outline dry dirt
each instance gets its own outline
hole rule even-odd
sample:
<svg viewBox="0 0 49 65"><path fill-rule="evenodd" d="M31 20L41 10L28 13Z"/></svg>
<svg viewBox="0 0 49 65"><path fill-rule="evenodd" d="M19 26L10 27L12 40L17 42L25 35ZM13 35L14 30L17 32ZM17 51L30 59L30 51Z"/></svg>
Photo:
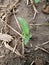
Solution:
<svg viewBox="0 0 49 65"><path fill-rule="evenodd" d="M45 2L45 0L41 0L40 3L37 4L37 10L39 11L39 15L38 13L36 17L34 21L33 19L33 16L34 12L33 7L32 9L31 5L28 5L27 7L26 0L21 0L20 3L21 4L17 7L18 11L16 15L16 17L22 16L20 17L22 17L27 21L30 31L31 35L32 33L32 38L30 40L28 45L26 46L25 47L25 52L24 56L27 57L25 59L23 58L18 57L18 56L7 49L6 49L4 45L3 44L1 48L0 46L0 57L2 55L6 55L2 58L0 58L0 65L31 65L32 62L33 61L35 61L32 65L49 65L49 54L39 49L36 51L34 51L36 45L41 44L47 41L49 41L49 26L31 26L30 24L36 23L39 24L45 23L49 22L49 15L45 14L41 11L42 6ZM17 26L16 22L13 15L11 15L10 17L9 15L9 19L8 22L9 20L9 25L10 25L15 29L20 32L20 31ZM12 3L10 2L14 2L14 0L1 0L0 1L2 1L2 3L0 2L1 5L9 4L9 2ZM9 30L9 34L17 37L18 36L19 37L17 34L10 29ZM42 47L48 51L49 51L49 44L47 44L43 46ZM0 29L5 26L3 24L1 21L0 23ZM12 43L9 44L14 47L14 40ZM18 49L21 48L21 43L18 47ZM1 41L0 44L1 46ZM1 10L0 12L1 14Z"/></svg>

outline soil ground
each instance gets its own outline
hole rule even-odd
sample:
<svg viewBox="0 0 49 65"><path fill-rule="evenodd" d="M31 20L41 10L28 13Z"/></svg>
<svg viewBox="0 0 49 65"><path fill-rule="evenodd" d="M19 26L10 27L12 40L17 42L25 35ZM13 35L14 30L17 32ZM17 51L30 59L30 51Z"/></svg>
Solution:
<svg viewBox="0 0 49 65"><path fill-rule="evenodd" d="M42 6L45 2L45 0L41 0L40 3L37 4L37 10L39 11L39 15L38 13L36 17L34 21L33 19L33 16L34 12L33 7L32 9L31 5L28 5L27 7L26 0L21 0L20 3L20 4L17 9L18 9L18 13L16 14L16 18L17 17L21 16L22 17L27 21L30 31L31 35L32 33L32 38L30 40L28 45L26 46L25 47L25 54L24 54L26 58L27 59L24 59L17 57L17 55L13 53L7 49L6 49L4 45L2 46L4 47L0 48L0 57L1 55L5 55L5 57L1 58L0 59L0 65L31 65L32 62L33 61L35 61L32 65L49 65L49 54L39 49L36 51L34 51L36 45L42 44L43 43L47 41L49 41L49 26L31 26L30 24L36 23L39 24L45 23L49 22L49 15L45 14L41 11ZM14 16L13 15L9 17L9 25L10 25L15 29L20 32L20 31L16 25L17 25L15 21ZM49 51L49 44L47 44L42 47L48 51ZM9 31L10 35L16 35L17 37L17 34L11 30ZM3 0L2 1L3 5L8 4L9 2L9 0L6 1L6 0L3 1ZM3 23L0 23L0 29L3 27ZM13 2L15 1L11 0L10 1L10 3ZM22 48L20 46L21 46L20 44L19 47L17 48ZM2 5L1 2L0 4ZM13 46L12 43L11 45ZM0 44L1 46L1 42Z"/></svg>

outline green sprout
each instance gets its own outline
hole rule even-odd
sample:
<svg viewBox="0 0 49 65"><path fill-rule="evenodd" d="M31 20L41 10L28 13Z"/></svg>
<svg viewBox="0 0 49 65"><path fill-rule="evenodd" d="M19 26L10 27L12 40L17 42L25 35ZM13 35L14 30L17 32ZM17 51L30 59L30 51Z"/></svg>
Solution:
<svg viewBox="0 0 49 65"><path fill-rule="evenodd" d="M37 3L41 0L34 0L35 3Z"/></svg>
<svg viewBox="0 0 49 65"><path fill-rule="evenodd" d="M22 17L18 17L18 19L21 25L23 35L22 33L22 36L24 37L22 37L25 45L27 45L29 41L29 39L33 36L29 33L29 29L27 23Z"/></svg>

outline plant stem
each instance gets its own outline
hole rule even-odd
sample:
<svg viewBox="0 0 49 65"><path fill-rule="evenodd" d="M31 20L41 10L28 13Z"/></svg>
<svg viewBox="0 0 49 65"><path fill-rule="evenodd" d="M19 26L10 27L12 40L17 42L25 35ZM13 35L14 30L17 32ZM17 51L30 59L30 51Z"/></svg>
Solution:
<svg viewBox="0 0 49 65"><path fill-rule="evenodd" d="M30 24L31 26L35 26L33 25L38 26L49 26L49 23L46 23L42 24Z"/></svg>

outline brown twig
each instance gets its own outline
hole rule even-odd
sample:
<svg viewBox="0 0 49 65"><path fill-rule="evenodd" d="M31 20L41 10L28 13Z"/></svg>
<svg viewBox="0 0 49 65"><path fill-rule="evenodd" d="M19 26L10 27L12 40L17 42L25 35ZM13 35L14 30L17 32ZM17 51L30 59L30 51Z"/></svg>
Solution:
<svg viewBox="0 0 49 65"><path fill-rule="evenodd" d="M4 18L3 19L8 15L10 14L12 9L14 8L16 4L18 5L16 7L20 4L17 4L19 1L20 0L16 0L16 2L14 4L10 5L11 6L7 9L6 9L0 17ZM6 15L2 16L4 13Z"/></svg>
<svg viewBox="0 0 49 65"><path fill-rule="evenodd" d="M4 19L5 19L5 23L4 32L7 33L9 32L8 26L6 25L8 22L8 18L11 14L11 11L19 1L20 0L16 0L16 2L14 4L10 5L10 7L6 10L4 11L2 15L1 14L1 18ZM3 15L4 13L4 16L2 16Z"/></svg>
<svg viewBox="0 0 49 65"><path fill-rule="evenodd" d="M47 41L43 43L36 46L34 47L36 47L35 50L38 50L39 47L45 45L49 43L49 41Z"/></svg>
<svg viewBox="0 0 49 65"><path fill-rule="evenodd" d="M13 8L14 19L15 18L17 24L19 29L21 30L21 28L18 21L14 12L15 12Z"/></svg>
<svg viewBox="0 0 49 65"><path fill-rule="evenodd" d="M5 19L5 22L4 31L6 34L9 33L9 29L7 25L6 25L8 22L8 16L9 18L8 14Z"/></svg>
<svg viewBox="0 0 49 65"><path fill-rule="evenodd" d="M49 26L49 23L44 23L40 24L30 24L28 25L35 26L33 25L38 26Z"/></svg>
<svg viewBox="0 0 49 65"><path fill-rule="evenodd" d="M6 8L8 6L6 5L0 5L0 8Z"/></svg>
<svg viewBox="0 0 49 65"><path fill-rule="evenodd" d="M37 13L39 13L35 6L34 2L32 1L34 0L30 0L30 4L31 3L35 12L33 18L34 20L35 18ZM29 0L27 0L27 6L29 2Z"/></svg>
<svg viewBox="0 0 49 65"><path fill-rule="evenodd" d="M24 55L24 43L22 38L22 55Z"/></svg>
<svg viewBox="0 0 49 65"><path fill-rule="evenodd" d="M0 58L6 57L5 56L5 55L1 55Z"/></svg>
<svg viewBox="0 0 49 65"><path fill-rule="evenodd" d="M6 43L5 41L4 43L5 47L13 52L13 48L7 44ZM22 57L22 55L17 51L19 50L14 51L15 55L16 53L17 55Z"/></svg>
<svg viewBox="0 0 49 65"><path fill-rule="evenodd" d="M49 54L49 51L48 51L45 49L41 47L37 46L35 47ZM37 50L36 48L35 51Z"/></svg>
<svg viewBox="0 0 49 65"><path fill-rule="evenodd" d="M33 0L30 0L34 10L35 11L33 19L35 19L37 13L39 13L35 6L33 2Z"/></svg>
<svg viewBox="0 0 49 65"><path fill-rule="evenodd" d="M27 0L27 6L29 4L29 0Z"/></svg>
<svg viewBox="0 0 49 65"><path fill-rule="evenodd" d="M6 24L9 28L19 35L21 37L23 37L22 34L21 34L16 30L12 27L10 25ZM0 18L3 23L5 23L5 21L4 21Z"/></svg>
<svg viewBox="0 0 49 65"><path fill-rule="evenodd" d="M33 65L35 61L31 61L33 62L29 65Z"/></svg>
<svg viewBox="0 0 49 65"><path fill-rule="evenodd" d="M15 45L13 49L13 52L15 52L18 42L20 38L17 40L15 38Z"/></svg>
<svg viewBox="0 0 49 65"><path fill-rule="evenodd" d="M42 46L48 43L49 43L49 41L46 42L37 46L34 47L36 47L35 50L36 51L39 49L49 54L49 51L48 51L45 49L39 46Z"/></svg>
<svg viewBox="0 0 49 65"><path fill-rule="evenodd" d="M39 13L35 6L33 2L33 0L30 0L32 5L33 5L33 8L35 12L34 15L33 19L35 19L37 13Z"/></svg>

